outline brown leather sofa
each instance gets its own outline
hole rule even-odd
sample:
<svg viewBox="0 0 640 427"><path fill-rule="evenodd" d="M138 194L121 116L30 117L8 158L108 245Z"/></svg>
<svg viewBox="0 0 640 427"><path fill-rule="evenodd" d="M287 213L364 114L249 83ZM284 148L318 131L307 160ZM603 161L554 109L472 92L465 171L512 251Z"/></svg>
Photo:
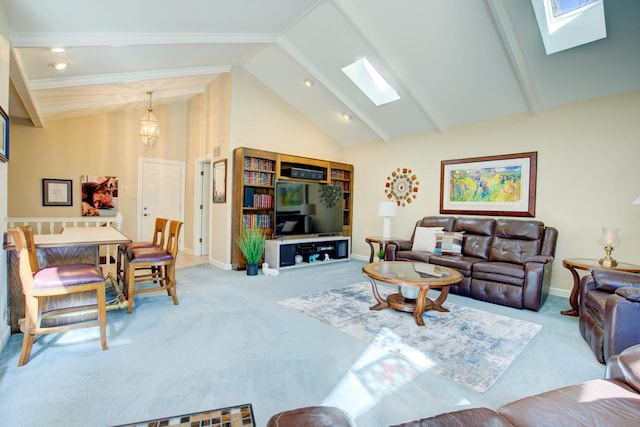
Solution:
<svg viewBox="0 0 640 427"><path fill-rule="evenodd" d="M480 300L517 308L538 311L546 299L549 290L552 265L555 254L558 231L552 227L547 227L540 221L528 220L460 217L444 216L427 216L418 221L410 240L393 240L386 245L385 260L412 261L420 261L456 269L462 273L464 277L460 283L450 287L450 292ZM412 250L417 227L442 227L444 232L463 232L461 254L437 254L433 252Z"/></svg>
<svg viewBox="0 0 640 427"><path fill-rule="evenodd" d="M526 397L503 405L495 411L487 408L476 408L446 413L431 417L404 423L394 427L492 426L498 427L503 426L552 426L556 427L569 426L611 426L622 427L640 425L640 344L626 350L609 360L605 374L605 379L595 380L560 388L536 395Z"/></svg>
<svg viewBox="0 0 640 427"><path fill-rule="evenodd" d="M582 336L588 343L597 359L602 363L627 348L640 343L640 275L607 269L594 269L590 275L585 275L581 280L579 288L580 311L579 320L579 329Z"/></svg>
<svg viewBox="0 0 640 427"><path fill-rule="evenodd" d="M599 427L603 426L630 427L639 425L640 415L640 345L636 345L609 359L605 373L605 378L568 386L520 399L506 404L495 410L487 408L471 408L406 422L393 427L441 427L460 426L471 427L542 426L565 427ZM316 406L280 412L269 419L267 427L325 427L329 426L352 427L357 425L346 412L338 408Z"/></svg>

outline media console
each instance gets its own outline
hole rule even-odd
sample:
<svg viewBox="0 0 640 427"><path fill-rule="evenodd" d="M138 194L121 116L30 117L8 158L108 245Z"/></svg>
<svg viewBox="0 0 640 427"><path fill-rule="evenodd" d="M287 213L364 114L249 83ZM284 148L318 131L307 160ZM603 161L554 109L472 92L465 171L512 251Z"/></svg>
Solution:
<svg viewBox="0 0 640 427"><path fill-rule="evenodd" d="M325 237L310 237L266 240L265 249L265 262L272 268L280 270L347 261L350 259L350 237L342 236L327 236ZM300 262L295 262L297 257Z"/></svg>

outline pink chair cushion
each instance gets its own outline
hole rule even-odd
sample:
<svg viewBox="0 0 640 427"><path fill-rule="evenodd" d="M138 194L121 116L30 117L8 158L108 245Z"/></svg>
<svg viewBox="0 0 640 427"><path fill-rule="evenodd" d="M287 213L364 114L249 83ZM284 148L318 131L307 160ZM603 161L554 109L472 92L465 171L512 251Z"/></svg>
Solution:
<svg viewBox="0 0 640 427"><path fill-rule="evenodd" d="M127 256L130 263L143 262L161 262L173 260L173 256L165 250L160 248L139 248L127 252Z"/></svg>
<svg viewBox="0 0 640 427"><path fill-rule="evenodd" d="M32 289L45 289L61 287L68 287L100 282L104 282L104 277L101 268L93 264L75 264L71 265L65 265L42 268L34 274Z"/></svg>

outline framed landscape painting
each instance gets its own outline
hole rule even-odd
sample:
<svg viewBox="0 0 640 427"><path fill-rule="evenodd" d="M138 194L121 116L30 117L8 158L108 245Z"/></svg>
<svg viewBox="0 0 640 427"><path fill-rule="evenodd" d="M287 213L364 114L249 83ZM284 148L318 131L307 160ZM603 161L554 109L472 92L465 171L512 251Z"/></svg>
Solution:
<svg viewBox="0 0 640 427"><path fill-rule="evenodd" d="M458 214L535 217L535 202L537 170L537 152L522 153L441 161L440 214Z"/></svg>

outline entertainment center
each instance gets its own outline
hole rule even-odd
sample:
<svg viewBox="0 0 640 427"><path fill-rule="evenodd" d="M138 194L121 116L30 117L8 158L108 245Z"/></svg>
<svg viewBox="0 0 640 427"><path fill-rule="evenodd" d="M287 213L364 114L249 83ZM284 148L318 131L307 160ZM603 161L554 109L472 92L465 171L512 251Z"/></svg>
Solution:
<svg viewBox="0 0 640 427"><path fill-rule="evenodd" d="M326 237L300 238L298 239L281 239L267 240L265 250L265 262L269 264L269 268L285 269L312 266L325 264L335 262L348 261L350 258L350 237L340 236L328 236Z"/></svg>
<svg viewBox="0 0 640 427"><path fill-rule="evenodd" d="M272 269L293 268L349 260L351 249L350 239L352 218L353 165L241 147L234 150L233 169L232 225L231 260L233 270L242 270L246 268L246 262L237 245L236 238L244 228L260 228L268 237L264 259ZM295 262L297 254L299 263Z"/></svg>

